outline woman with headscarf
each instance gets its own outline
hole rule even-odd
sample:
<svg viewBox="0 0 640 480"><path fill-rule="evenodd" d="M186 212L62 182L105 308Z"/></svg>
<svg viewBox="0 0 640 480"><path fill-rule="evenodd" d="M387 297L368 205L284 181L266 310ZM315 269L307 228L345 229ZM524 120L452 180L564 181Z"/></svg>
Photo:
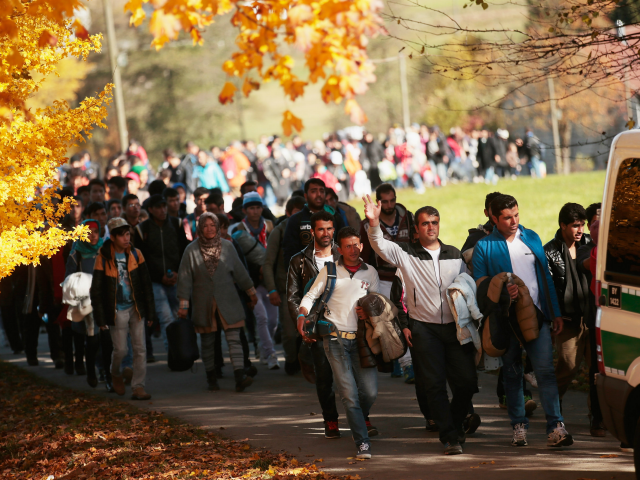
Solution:
<svg viewBox="0 0 640 480"><path fill-rule="evenodd" d="M81 364L83 355L86 354L86 362L87 382L94 389L98 383L96 372L96 356L100 343L100 331L93 321L93 314L89 313L81 322L72 322L72 327L76 358L76 365ZM103 244L103 240L100 236L100 223L93 219L87 219L81 223L89 228L88 241L76 241L66 263L65 278L75 273L81 272L93 274L95 260L99 250Z"/></svg>
<svg viewBox="0 0 640 480"><path fill-rule="evenodd" d="M244 327L244 312L241 301L234 284L236 284L249 295L251 307L255 306L257 299L256 292L249 274L243 265L231 242L221 238L219 220L213 213L205 212L199 218L197 226L198 237L186 248L179 268L177 294L180 304L178 314L179 318L186 318L191 304L191 316L196 332L201 336L201 353L206 372L209 390L219 390L215 370L215 333L220 328L224 330L228 345L236 383L235 390L240 393L254 381L245 371L243 353L239 331Z"/></svg>

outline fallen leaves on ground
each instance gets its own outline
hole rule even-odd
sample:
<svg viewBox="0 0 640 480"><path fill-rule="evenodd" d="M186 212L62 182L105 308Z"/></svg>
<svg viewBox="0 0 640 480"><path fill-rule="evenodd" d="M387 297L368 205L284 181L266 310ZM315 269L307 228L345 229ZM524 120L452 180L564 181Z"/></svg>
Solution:
<svg viewBox="0 0 640 480"><path fill-rule="evenodd" d="M616 454L608 454L604 455L601 455L600 458L618 458L618 455Z"/></svg>
<svg viewBox="0 0 640 480"><path fill-rule="evenodd" d="M228 479L240 477L250 479L335 479L339 478L320 471L315 464L302 463L288 454L254 450L243 440L222 439L213 433L166 416L156 411L145 411L120 401L77 392L54 385L15 366L0 361L0 477L16 479L42 479L69 480L98 478L103 479ZM357 480L358 476L349 476L353 480Z"/></svg>

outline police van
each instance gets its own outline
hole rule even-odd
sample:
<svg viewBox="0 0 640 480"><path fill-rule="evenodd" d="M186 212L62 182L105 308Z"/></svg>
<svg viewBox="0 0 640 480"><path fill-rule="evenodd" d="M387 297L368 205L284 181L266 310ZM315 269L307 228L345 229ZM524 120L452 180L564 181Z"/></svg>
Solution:
<svg viewBox="0 0 640 480"><path fill-rule="evenodd" d="M620 133L613 141L610 152L601 211L598 241L596 276L596 301L598 306L596 320L597 357L599 373L596 377L596 385L605 425L611 434L622 442L633 446L636 475L640 480L640 130Z"/></svg>

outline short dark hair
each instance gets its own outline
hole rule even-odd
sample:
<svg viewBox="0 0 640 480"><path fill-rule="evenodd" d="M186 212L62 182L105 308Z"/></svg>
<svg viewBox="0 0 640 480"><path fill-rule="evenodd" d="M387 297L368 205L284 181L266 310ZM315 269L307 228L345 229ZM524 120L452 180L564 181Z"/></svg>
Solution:
<svg viewBox="0 0 640 480"><path fill-rule="evenodd" d="M214 215L216 215L219 221L221 229L222 228L228 228L230 224L229 218L226 214L218 213Z"/></svg>
<svg viewBox="0 0 640 480"><path fill-rule="evenodd" d="M166 188L166 184L161 180L157 179L150 183L148 187L148 192L150 197L151 196L157 194L162 194Z"/></svg>
<svg viewBox="0 0 640 480"><path fill-rule="evenodd" d="M95 178L91 180L90 181L88 185L89 187L89 191L95 185L97 185L103 188L103 190L106 190L105 185L105 184L102 180Z"/></svg>
<svg viewBox="0 0 640 480"><path fill-rule="evenodd" d="M219 206L224 205L224 200L222 196L214 194L210 194L205 201L205 205L214 204L219 207Z"/></svg>
<svg viewBox="0 0 640 480"><path fill-rule="evenodd" d="M303 209L306 202L304 198L299 196L292 196L287 202L285 208L285 209L287 213L291 213L294 209L302 210Z"/></svg>
<svg viewBox="0 0 640 480"><path fill-rule="evenodd" d="M210 193L208 189L204 187L199 187L195 189L194 194L194 198L196 198L200 197L204 195L209 195L209 193Z"/></svg>
<svg viewBox="0 0 640 480"><path fill-rule="evenodd" d="M101 202L93 202L87 206L84 212L86 218L91 218L94 213L102 209L106 210L105 204Z"/></svg>
<svg viewBox="0 0 640 480"><path fill-rule="evenodd" d="M376 194L376 201L380 200L382 194L387 194L385 193L393 192L395 197L396 196L396 192L394 187L389 183L383 183L377 187L375 192Z"/></svg>
<svg viewBox="0 0 640 480"><path fill-rule="evenodd" d="M338 196L335 191L331 188L327 187L325 187L325 197L328 198L334 198L337 200L338 200Z"/></svg>
<svg viewBox="0 0 640 480"><path fill-rule="evenodd" d="M485 208L486 210L490 210L489 209L493 200L499 196L502 195L500 192L493 192L488 194L487 194L485 198L485 204L484 202Z"/></svg>
<svg viewBox="0 0 640 480"><path fill-rule="evenodd" d="M208 190L211 195L217 195L222 196L223 194L222 190L218 187L215 187Z"/></svg>
<svg viewBox="0 0 640 480"><path fill-rule="evenodd" d="M356 237L360 240L361 239L360 234L360 233L350 226L347 226L340 229L337 235L336 240L338 246L341 246L341 240L347 238Z"/></svg>
<svg viewBox="0 0 640 480"><path fill-rule="evenodd" d="M170 198L174 198L179 196L179 192L175 189L170 187L168 188L167 188L163 191L163 195L165 199Z"/></svg>
<svg viewBox="0 0 640 480"><path fill-rule="evenodd" d="M591 222L593 218L597 213L598 209L601 209L601 204L599 201L598 203L594 203L590 205L586 208L587 222Z"/></svg>
<svg viewBox="0 0 640 480"><path fill-rule="evenodd" d="M110 185L115 185L118 189L122 189L126 188L127 184L126 180L121 176L114 176L109 179L107 183Z"/></svg>
<svg viewBox="0 0 640 480"><path fill-rule="evenodd" d="M312 185L317 185L326 188L325 182L318 178L312 178L308 180L307 180L304 185L304 193L306 194Z"/></svg>
<svg viewBox="0 0 640 480"><path fill-rule="evenodd" d="M568 202L561 209L559 213L558 221L559 225L563 224L568 225L580 220L585 221L587 220L587 215L585 209L580 204Z"/></svg>
<svg viewBox="0 0 640 480"><path fill-rule="evenodd" d="M512 196L503 194L493 199L490 206L492 214L499 219L501 212L506 209L511 209L518 206L517 200Z"/></svg>
<svg viewBox="0 0 640 480"><path fill-rule="evenodd" d="M240 187L240 191L241 195L243 195L247 192L245 192L246 187L250 187L252 186L257 187L257 183L254 181L245 181Z"/></svg>
<svg viewBox="0 0 640 480"><path fill-rule="evenodd" d="M173 149L172 148L168 148L163 150L163 156L166 158L177 157L177 155Z"/></svg>
<svg viewBox="0 0 640 480"><path fill-rule="evenodd" d="M109 232L110 237L118 237L123 235L127 232L129 231L130 233L130 227L127 225L126 225L119 227L114 229L114 230Z"/></svg>
<svg viewBox="0 0 640 480"><path fill-rule="evenodd" d="M82 186L77 189L77 195L79 196L84 193L89 193L90 191L89 186Z"/></svg>
<svg viewBox="0 0 640 480"><path fill-rule="evenodd" d="M296 190L291 193L291 197L294 197L299 196L304 198L304 190L300 189L299 189L297 190Z"/></svg>
<svg viewBox="0 0 640 480"><path fill-rule="evenodd" d="M439 212L435 207L429 206L424 206L417 210L415 214L415 220L416 224L418 224L420 215L422 214L426 214L428 216L434 216L440 218L440 216Z"/></svg>
<svg viewBox="0 0 640 480"><path fill-rule="evenodd" d="M139 202L139 198L136 195L132 194L128 194L124 196L122 200L122 205L125 210L129 204L127 203L133 200L138 200Z"/></svg>
<svg viewBox="0 0 640 480"><path fill-rule="evenodd" d="M311 215L310 219L311 225L312 230L315 229L316 222L321 221L331 221L334 226L335 226L335 220L333 215L332 215L328 212L324 210L315 213Z"/></svg>
<svg viewBox="0 0 640 480"><path fill-rule="evenodd" d="M122 206L122 202L118 199L112 199L107 202L107 212L109 212L112 205L114 204L118 204L121 206Z"/></svg>

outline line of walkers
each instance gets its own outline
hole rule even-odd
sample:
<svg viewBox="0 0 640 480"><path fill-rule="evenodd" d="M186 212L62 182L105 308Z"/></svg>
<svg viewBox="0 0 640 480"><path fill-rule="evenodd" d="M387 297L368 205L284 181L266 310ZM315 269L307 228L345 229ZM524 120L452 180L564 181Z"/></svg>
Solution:
<svg viewBox="0 0 640 480"><path fill-rule="evenodd" d="M120 202L106 204L98 197L83 210L73 211L66 220L71 228L82 223L90 230L87 240L69 245L37 266L20 268L0 283L3 327L14 354L24 350L30 365L38 365L37 346L40 323L44 318L53 362L69 374L85 375L92 388L104 381L107 389L122 396L130 383L134 400L151 398L145 389L146 365L155 361L152 336L161 336L166 350L171 354L172 326L188 318L199 339L208 390L219 390L223 376L222 332L228 344L236 392L248 388L259 370L251 363L251 354L269 369L280 369L274 345L282 341L287 375L301 374L316 387L327 438L340 438L336 393L341 397L359 458L371 458L371 437L379 433L368 418L378 393L378 372L391 373L400 368L407 383L415 383L417 398L428 431L438 432L446 454L462 454L464 441L482 424L472 399L478 391L477 369L501 369L497 393L500 405L507 410L513 429L512 446L527 446L528 417L537 407L526 382L538 389L550 447L570 446L574 441L563 424L562 398L585 358L590 367L590 414L592 436L605 436L593 381L595 372L595 300L590 291L590 237L583 231L597 222L599 203L585 208L571 202L560 209L558 234L544 246L536 233L521 226L517 199L495 192L486 196L484 213L488 221L471 230L461 250L440 241L440 212L428 205L413 213L397 202L395 187L383 183L375 190L376 201L364 197L364 221L318 178L312 178L286 202L286 214L277 219L265 205L254 181L243 184L231 210L226 214L220 192L196 188L194 212L183 216L178 190L165 188L153 192L142 206L137 195L125 194ZM553 341L559 354L556 367L553 362Z"/></svg>

